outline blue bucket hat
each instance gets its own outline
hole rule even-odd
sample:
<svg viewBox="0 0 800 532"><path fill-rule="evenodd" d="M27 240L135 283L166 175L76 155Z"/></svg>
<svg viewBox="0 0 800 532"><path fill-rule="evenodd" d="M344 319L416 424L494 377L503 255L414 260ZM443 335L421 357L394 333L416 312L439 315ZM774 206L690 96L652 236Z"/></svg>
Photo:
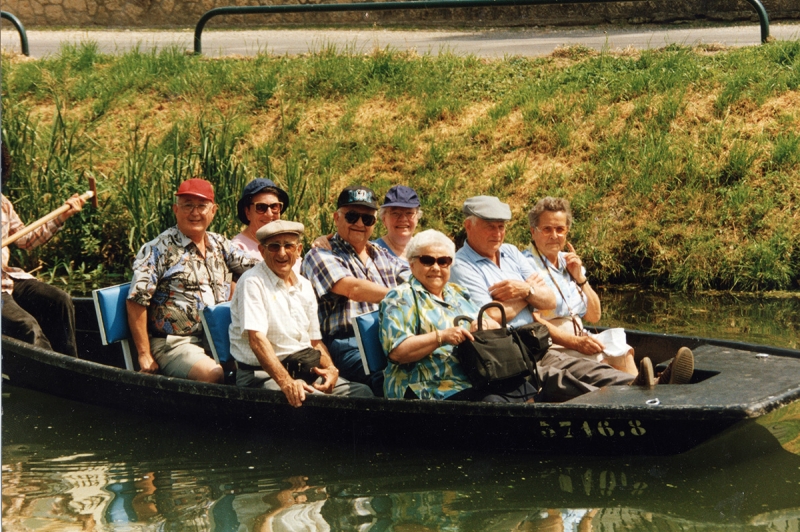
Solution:
<svg viewBox="0 0 800 532"><path fill-rule="evenodd" d="M385 195L382 207L420 208L421 203L415 190L409 187L401 185L396 185L389 189Z"/></svg>
<svg viewBox="0 0 800 532"><path fill-rule="evenodd" d="M246 216L245 211L252 201L253 196L268 189L269 192L275 192L279 200L282 204L281 213L285 211L289 204L289 197L287 193L276 185L272 180L264 178L256 178L246 185L242 192L242 195L237 204L237 212L239 220L246 225L250 225Z"/></svg>

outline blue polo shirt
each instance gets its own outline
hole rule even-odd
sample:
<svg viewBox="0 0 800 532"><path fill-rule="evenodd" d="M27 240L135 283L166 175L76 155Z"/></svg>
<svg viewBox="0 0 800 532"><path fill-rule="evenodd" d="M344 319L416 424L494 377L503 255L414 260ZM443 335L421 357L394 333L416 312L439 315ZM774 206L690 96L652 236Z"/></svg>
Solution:
<svg viewBox="0 0 800 532"><path fill-rule="evenodd" d="M535 272L521 252L515 246L508 244L503 244L499 250L500 258L500 263L499 267L491 260L480 255L466 242L464 246L457 251L451 271L450 281L467 289L471 295L471 299L479 308L492 301L488 290L490 286L504 280L520 280L524 281ZM507 324L516 327L533 322L530 306L522 311Z"/></svg>

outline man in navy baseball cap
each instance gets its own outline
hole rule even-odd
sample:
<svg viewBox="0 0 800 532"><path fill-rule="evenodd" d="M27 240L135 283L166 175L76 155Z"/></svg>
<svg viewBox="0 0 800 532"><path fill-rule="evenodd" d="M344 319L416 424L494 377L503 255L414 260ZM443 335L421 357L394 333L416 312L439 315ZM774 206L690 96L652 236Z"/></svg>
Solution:
<svg viewBox="0 0 800 532"><path fill-rule="evenodd" d="M377 220L376 215L378 207L377 197L373 190L364 186L348 186L338 196L336 211L333 216L337 231L330 240L330 249L316 247L310 250L303 261L302 270L305 277L310 280L319 301L319 314L322 336L335 365L347 380L369 384L376 396L383 394L382 371L367 375L364 370L351 321L351 317L377 310L380 302L389 290L406 280L410 272L407 265L370 240Z"/></svg>

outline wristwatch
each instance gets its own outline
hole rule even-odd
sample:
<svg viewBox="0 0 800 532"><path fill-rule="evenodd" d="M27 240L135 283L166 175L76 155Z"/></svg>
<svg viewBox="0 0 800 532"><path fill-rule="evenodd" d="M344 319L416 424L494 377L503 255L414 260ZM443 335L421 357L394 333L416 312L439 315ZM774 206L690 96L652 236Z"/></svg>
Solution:
<svg viewBox="0 0 800 532"><path fill-rule="evenodd" d="M531 286L530 285L528 294L526 298L526 299L530 297L535 295L535 291L533 286Z"/></svg>

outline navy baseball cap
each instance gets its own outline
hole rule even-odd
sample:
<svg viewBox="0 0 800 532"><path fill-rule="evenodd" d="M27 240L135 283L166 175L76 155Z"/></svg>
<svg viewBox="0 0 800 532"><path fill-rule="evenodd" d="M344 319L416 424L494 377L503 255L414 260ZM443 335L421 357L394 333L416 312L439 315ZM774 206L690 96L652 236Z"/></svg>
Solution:
<svg viewBox="0 0 800 532"><path fill-rule="evenodd" d="M344 206L357 205L366 207L377 210L378 206L375 192L368 187L360 186L348 186L339 195L337 203L337 208L340 208Z"/></svg>
<svg viewBox="0 0 800 532"><path fill-rule="evenodd" d="M401 185L397 185L389 189L385 195L382 207L420 208L421 203L415 190L409 187Z"/></svg>

